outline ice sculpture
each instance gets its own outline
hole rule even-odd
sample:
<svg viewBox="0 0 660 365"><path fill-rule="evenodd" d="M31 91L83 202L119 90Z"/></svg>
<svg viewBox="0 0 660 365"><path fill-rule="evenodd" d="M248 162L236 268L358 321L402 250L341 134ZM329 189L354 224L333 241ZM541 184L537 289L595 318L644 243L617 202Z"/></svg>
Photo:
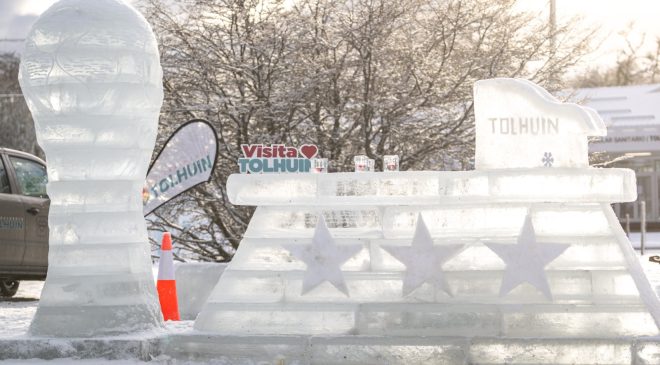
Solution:
<svg viewBox="0 0 660 365"><path fill-rule="evenodd" d="M227 353L242 347L244 358L279 356L298 363L567 364L631 364L640 339L658 334L660 306L609 204L635 200L635 176L631 170L588 168L586 136L604 134L604 124L593 111L574 105L559 103L541 88L522 79L482 80L475 85L475 106L477 129L477 170L458 172L408 172L266 175L231 175L226 188L232 203L258 206L240 246L194 324L197 330L216 335L223 340L201 338L192 349L211 351L230 340L232 347L220 347ZM330 237L338 247L362 246L341 266L343 285L334 285L336 275L317 276L313 289L303 281L313 269L311 260L302 261L297 246L309 246L321 216L327 222ZM325 263L329 254L318 251L317 260Z"/></svg>
<svg viewBox="0 0 660 365"><path fill-rule="evenodd" d="M48 275L30 333L34 335L82 337L125 333L156 328L161 325L162 318L158 309L151 269L150 252L142 210L141 193L149 160L154 146L162 97L162 74L156 40L149 25L136 10L119 0L61 0L49 8L35 23L27 38L19 75L20 83L35 122L38 142L46 154L49 179L47 190L51 200L49 219L50 245Z"/></svg>

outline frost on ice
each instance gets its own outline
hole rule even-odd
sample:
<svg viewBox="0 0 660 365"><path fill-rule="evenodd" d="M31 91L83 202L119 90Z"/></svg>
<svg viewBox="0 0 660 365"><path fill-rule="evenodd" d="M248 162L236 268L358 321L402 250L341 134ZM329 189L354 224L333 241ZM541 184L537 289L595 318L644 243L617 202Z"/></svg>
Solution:
<svg viewBox="0 0 660 365"><path fill-rule="evenodd" d="M30 329L32 335L81 337L127 333L160 327L162 318L158 309L151 269L149 246L142 212L141 193L149 160L155 143L159 112L163 97L162 76L156 40L147 22L137 11L119 0L61 0L51 7L35 23L26 41L19 77L22 89L34 118L38 141L47 156L49 181L47 190L51 200L49 270L38 309Z"/></svg>
<svg viewBox="0 0 660 365"><path fill-rule="evenodd" d="M452 172L340 173L328 174L231 175L226 187L231 203L258 206L235 257L219 281L195 323L195 329L220 335L321 335L347 337L345 351L359 351L377 343L384 352L393 344L412 347L426 343L420 335L480 339L479 359L499 359L502 354L526 353L520 339L533 339L543 359L535 358L529 362L561 363L560 354L597 353L597 342L580 342L572 339L627 339L658 334L660 307L609 204L634 200L636 196L634 172L623 169L597 169L588 167L587 136L605 134L602 120L590 109L558 102L543 89L527 81L514 79L482 80L475 85L477 145L477 170ZM348 296L326 282L307 292L305 281L312 261L290 256L291 244L310 245L318 220L325 221L337 247L364 247L340 266ZM619 363L608 356L604 362ZM500 360L482 360L493 364Z"/></svg>

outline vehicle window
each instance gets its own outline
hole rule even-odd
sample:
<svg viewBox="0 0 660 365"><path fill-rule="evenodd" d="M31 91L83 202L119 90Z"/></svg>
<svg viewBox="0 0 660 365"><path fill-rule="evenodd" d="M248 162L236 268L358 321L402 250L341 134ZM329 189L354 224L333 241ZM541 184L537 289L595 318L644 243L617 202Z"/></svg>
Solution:
<svg viewBox="0 0 660 365"><path fill-rule="evenodd" d="M10 156L10 160L13 166L18 182L21 194L28 196L39 197L47 197L46 192L47 175L46 168L42 165L36 162L29 160L12 156Z"/></svg>
<svg viewBox="0 0 660 365"><path fill-rule="evenodd" d="M0 159L0 193L7 194L11 193L10 188L7 172L4 166L4 162Z"/></svg>

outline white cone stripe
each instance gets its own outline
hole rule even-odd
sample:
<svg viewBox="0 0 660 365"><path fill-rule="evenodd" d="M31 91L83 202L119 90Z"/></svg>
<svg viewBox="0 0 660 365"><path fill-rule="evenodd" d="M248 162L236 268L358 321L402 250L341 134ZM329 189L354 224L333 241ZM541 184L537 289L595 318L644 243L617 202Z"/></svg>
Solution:
<svg viewBox="0 0 660 365"><path fill-rule="evenodd" d="M159 263L158 280L175 280L174 271L173 259L173 255L171 250L166 250L161 252Z"/></svg>

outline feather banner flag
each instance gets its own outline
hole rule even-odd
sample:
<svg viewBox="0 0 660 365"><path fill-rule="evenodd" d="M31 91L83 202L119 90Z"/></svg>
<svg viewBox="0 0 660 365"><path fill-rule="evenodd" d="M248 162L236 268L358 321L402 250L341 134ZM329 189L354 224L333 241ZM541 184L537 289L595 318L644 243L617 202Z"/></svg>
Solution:
<svg viewBox="0 0 660 365"><path fill-rule="evenodd" d="M147 174L146 184L143 190L144 217L148 215L159 207L175 197L200 184L210 181L216 162L218 151L217 134L214 128L206 120L196 119L188 122L179 127L170 137L151 165Z"/></svg>

